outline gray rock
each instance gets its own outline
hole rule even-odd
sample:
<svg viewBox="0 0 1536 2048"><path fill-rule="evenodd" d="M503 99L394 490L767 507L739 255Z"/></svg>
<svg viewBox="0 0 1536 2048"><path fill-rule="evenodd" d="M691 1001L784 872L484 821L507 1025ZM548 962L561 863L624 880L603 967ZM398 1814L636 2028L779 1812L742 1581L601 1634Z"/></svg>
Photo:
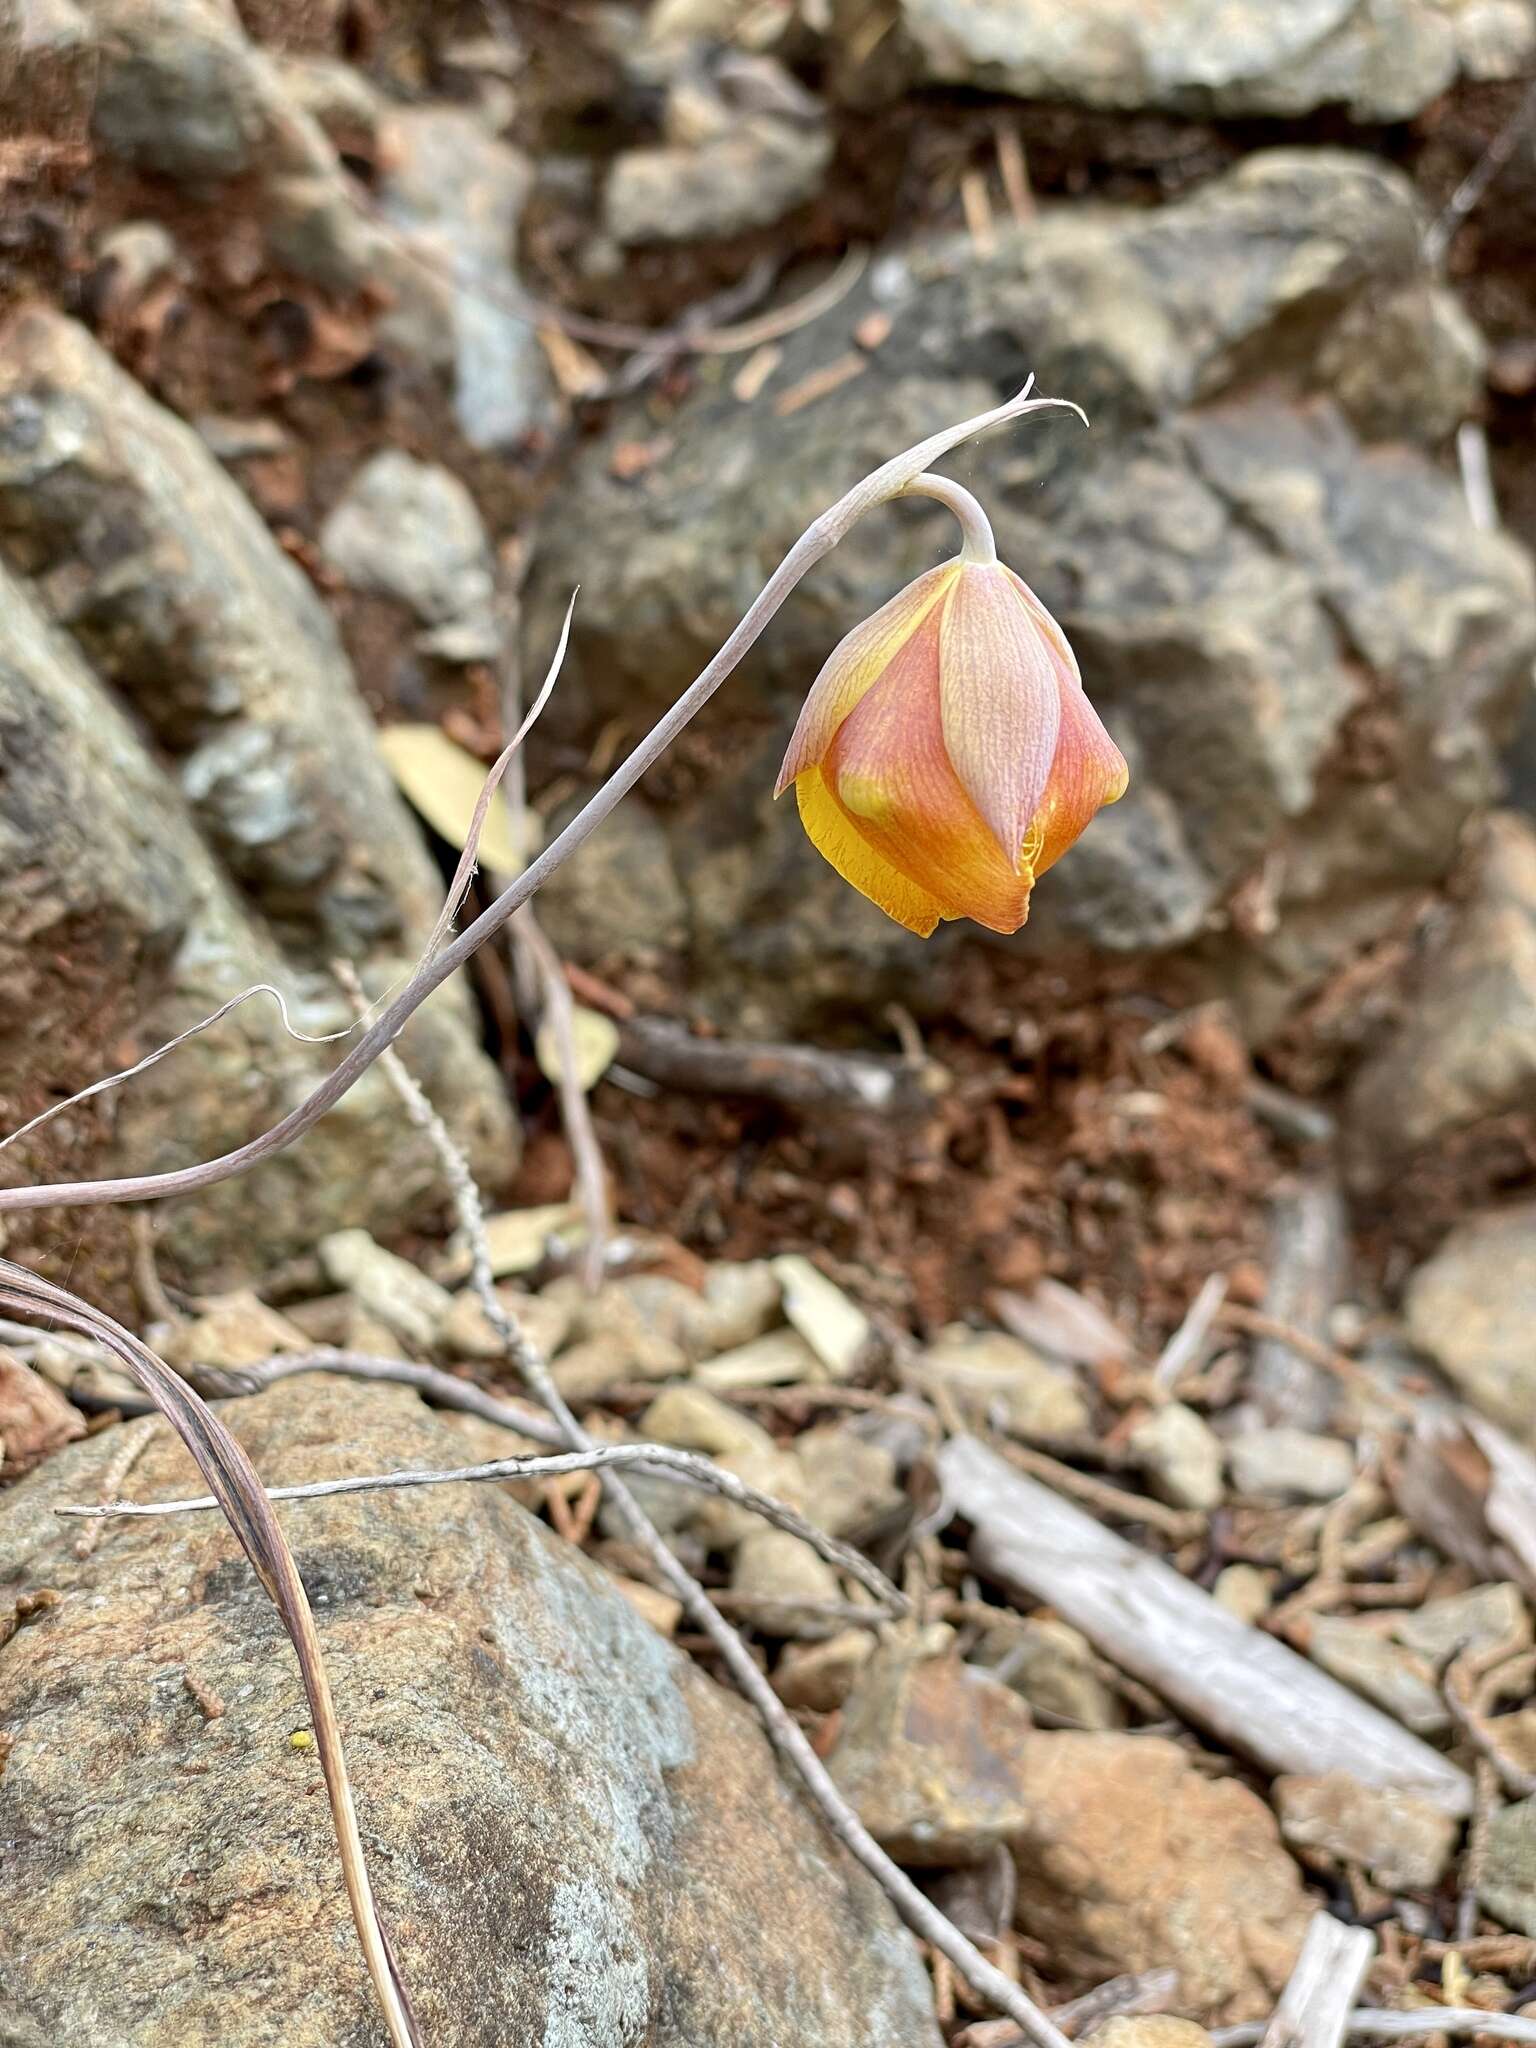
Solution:
<svg viewBox="0 0 1536 2048"><path fill-rule="evenodd" d="M916 1386L940 1386L965 1414L987 1424L995 1418L1021 1435L1045 1440L1075 1437L1091 1427L1091 1407L1070 1372L1049 1363L1022 1341L997 1331L977 1331L956 1323L945 1328L934 1343L912 1361L909 1371Z"/></svg>
<svg viewBox="0 0 1536 2048"><path fill-rule="evenodd" d="M452 294L447 345L457 425L471 446L483 449L508 445L554 419L553 385L532 323L513 309L522 294L510 259L532 175L523 156L492 135L475 115L453 107L427 106L397 111L390 125L389 168L378 193L382 211L440 271ZM421 304L402 303L380 325L384 340L429 361L439 344L433 320L423 333Z"/></svg>
<svg viewBox="0 0 1536 2048"><path fill-rule="evenodd" d="M1351 1446L1337 1439L1283 1426L1246 1431L1233 1437L1227 1448L1234 1487L1242 1495L1291 1500L1332 1501L1345 1491L1355 1474L1355 1459Z"/></svg>
<svg viewBox="0 0 1536 2048"><path fill-rule="evenodd" d="M786 339L781 367L751 405L705 375L668 424L673 449L639 481L611 474L612 445L655 427L623 414L582 456L548 523L529 591L527 661L536 665L595 549L607 572L584 590L556 721L585 741L611 716L659 713L704 666L790 543L850 480L939 424L985 409L1034 370L1041 388L1084 404L1094 435L1066 416L1040 416L967 451L967 482L987 501L1002 552L1060 617L1080 656L1087 687L1133 767L1132 791L1042 883L1020 948L1145 953L1196 944L1202 971L1260 1033L1447 873L1468 817L1497 787L1497 752L1525 684L1536 633L1531 566L1508 539L1472 529L1457 481L1430 458L1464 399L1468 373L1447 367L1445 301L1419 254L1424 224L1409 186L1383 164L1336 152L1272 151L1158 211L1048 207L1026 232L1000 231L992 260L943 242L879 264L840 307ZM702 790L660 814L690 910L691 980L722 1019L771 1034L843 1006L919 998L943 947L911 941L833 876L768 792L801 697L836 639L954 545L947 513L918 505L873 513L789 600L728 689L760 738ZM855 327L873 309L894 323L865 369L829 397L778 417L773 400L851 349ZM1353 726L1367 691L1392 756L1390 776L1360 758ZM1233 928L1232 898L1262 884L1268 914Z"/></svg>
<svg viewBox="0 0 1536 2048"><path fill-rule="evenodd" d="M1341 1773L1312 1777L1280 1777L1272 1788L1282 1836L1292 1847L1318 1850L1365 1869L1375 1882L1392 1891L1429 1889L1438 1884L1454 1848L1459 1828L1454 1818L1402 1788L1370 1787Z"/></svg>
<svg viewBox="0 0 1536 2048"><path fill-rule="evenodd" d="M1129 1449L1148 1475L1154 1491L1176 1506L1202 1511L1213 1509L1222 1499L1222 1445L1210 1428L1197 1413L1175 1401L1153 1411L1130 1433Z"/></svg>
<svg viewBox="0 0 1536 2048"><path fill-rule="evenodd" d="M1367 1620L1321 1614L1311 1620L1306 1648L1313 1662L1366 1697L1415 1733L1428 1735L1442 1732L1453 1725L1431 1665L1392 1640Z"/></svg>
<svg viewBox="0 0 1536 2048"><path fill-rule="evenodd" d="M1536 831L1523 819L1508 811L1488 818L1481 829L1466 898L1431 931L1398 1024L1371 1052L1355 1076L1347 1102L1346 1137L1352 1174L1362 1186L1380 1185L1411 1156L1456 1131L1525 1103L1536 1080Z"/></svg>
<svg viewBox="0 0 1536 2048"><path fill-rule="evenodd" d="M373 729L329 613L196 432L149 398L83 330L57 313L34 307L10 322L0 366L0 550L33 578L33 588L105 680L124 696L175 769L202 834L272 926L285 951L308 970L327 972L337 954L351 960L369 993L396 987L425 944L441 903L442 881L373 744ZM500 1179L515 1162L515 1139L501 1081L479 1046L468 992L451 984L423 1008L406 1042L420 1080L488 1177ZM329 1022L309 1029L345 1026L349 1012L331 984ZM283 970L250 979L289 981Z"/></svg>
<svg viewBox="0 0 1536 2048"><path fill-rule="evenodd" d="M242 991L262 982L286 990L295 1028L315 1035L342 1028L349 1019L332 981L286 958L199 838L184 799L68 639L46 621L30 590L0 564L0 735L5 761L25 770L0 776L0 1086L12 1126L191 1028ZM301 1154L283 1154L194 1198L168 1204L156 1219L161 1248L201 1285L262 1270L349 1221L393 1229L443 1204L447 1192L432 1148L405 1124L386 1076L375 1068L306 1139ZM250 1002L121 1089L105 1125L86 1110L58 1120L9 1155L9 1170L35 1180L171 1170L221 1155L268 1127L323 1076L332 1055L289 1036L269 998ZM459 1133L482 1159L511 1142L507 1113L494 1083L475 1065L439 1097ZM430 1039L413 1026L406 1036L410 1056L467 1040L451 1011Z"/></svg>
<svg viewBox="0 0 1536 2048"><path fill-rule="evenodd" d="M1474 1588L1465 1593L1428 1601L1422 1607L1405 1613L1396 1620L1393 1633L1407 1647L1438 1666L1468 1651L1479 1655L1501 1645L1514 1649L1528 1646L1532 1639L1532 1620L1519 1587L1509 1581Z"/></svg>
<svg viewBox="0 0 1536 2048"><path fill-rule="evenodd" d="M1133 0L1090 0L1065 11L1048 0L899 0L904 69L886 68L893 81L904 76L1092 107L1161 110L1174 113L1296 117L1338 105L1362 123L1410 119L1451 86L1464 68L1475 75L1513 76L1536 45L1536 26L1525 6L1503 7L1496 18L1462 28L1457 0L1294 0L1286 7L1190 0L1150 10Z"/></svg>
<svg viewBox="0 0 1536 2048"><path fill-rule="evenodd" d="M87 0L86 9L99 74L92 125L103 148L134 166L186 181L223 181L249 174L326 169L331 157L322 132L287 99L276 67L244 34L235 10L212 0Z"/></svg>
<svg viewBox="0 0 1536 2048"><path fill-rule="evenodd" d="M938 2048L927 1983L916 1949L876 1887L837 1847L781 1775L754 1718L646 1625L612 1584L496 1488L478 1487L328 1500L291 1520L338 1703L375 1887L427 2036L485 2045L512 2040L665 2048L816 2042L828 2048ZM277 2032L293 2048L377 2040L381 2031L351 1930L315 1754L289 1742L309 1722L292 1657L269 1605L221 1517L121 1526L85 1561L52 1506L97 1494L118 1438L110 1433L62 1451L0 1505L0 1578L17 1592L50 1584L63 1600L10 1644L0 1670L0 1722L11 1741L0 1806L11 1851L0 1873L0 1943L8 2039L23 2048L65 2039L157 2048L254 2048ZM228 1419L273 1480L336 1470L336 1444L358 1469L445 1464L497 1453L504 1434L431 1415L402 1391L308 1378L232 1406ZM167 1431L140 1458L134 1488L149 1498L183 1489L189 1467ZM188 1678L219 1694L226 1711L207 1721L186 1688Z"/></svg>
<svg viewBox="0 0 1536 2048"><path fill-rule="evenodd" d="M1471 1404L1527 1442L1536 1442L1536 1354L1531 1343L1532 1316L1536 1311L1536 1205L1525 1204L1472 1217L1453 1231L1433 1257L1414 1273L1406 1290L1405 1309L1410 1338L1444 1371Z"/></svg>
<svg viewBox="0 0 1536 2048"><path fill-rule="evenodd" d="M1127 1716L1119 1696L1101 1675L1099 1664L1087 1639L1064 1622L1030 1617L988 1629L977 1645L974 1659L1020 1694L1046 1726L1111 1730L1123 1727Z"/></svg>
<svg viewBox="0 0 1536 2048"><path fill-rule="evenodd" d="M622 245L654 241L681 242L729 236L772 223L816 194L832 159L832 137L824 124L808 125L759 113L693 146L655 146L623 151L615 159L603 197L606 230Z"/></svg>
<svg viewBox="0 0 1536 2048"><path fill-rule="evenodd" d="M26 570L102 674L126 695L181 772L207 835L266 910L321 957L366 955L384 941L409 947L424 941L435 917L442 884L373 746L371 722L354 686L334 627L318 596L193 430L148 397L80 326L37 308L12 322L0 371L0 545ZM258 802L243 787L253 771L262 785Z"/></svg>
<svg viewBox="0 0 1536 2048"><path fill-rule="evenodd" d="M371 458L354 476L321 528L321 545L354 587L384 595L404 605L428 631L417 641L424 651L462 662L495 660L501 644L494 613L494 574L489 541L475 501L459 479L439 465L423 463L399 449L386 449Z"/></svg>
<svg viewBox="0 0 1536 2048"><path fill-rule="evenodd" d="M361 1311L403 1340L423 1351L431 1350L452 1308L452 1296L408 1261L381 1248L363 1229L353 1228L337 1232L322 1240L317 1250L328 1281L348 1291Z"/></svg>
<svg viewBox="0 0 1536 2048"><path fill-rule="evenodd" d="M980 1861L1000 1842L1007 1842L1028 1823L1027 1799L1018 1781L1023 1747L1034 1731L1028 1708L1009 1688L944 1651L945 1629L883 1643L861 1670L848 1700L827 1768L870 1832L898 1859L909 1864L943 1867Z"/></svg>
<svg viewBox="0 0 1536 2048"><path fill-rule="evenodd" d="M592 961L631 959L682 948L688 934L689 904L674 865L673 848L661 819L642 795L628 797L592 838L558 869L540 892L539 919L562 953ZM574 806L560 810L549 822L551 839L574 815ZM542 651L546 664L553 646Z"/></svg>
<svg viewBox="0 0 1536 2048"><path fill-rule="evenodd" d="M1479 1899L1488 1912L1508 1927L1536 1938L1536 1799L1527 1798L1498 1810L1490 1821L1478 1888Z"/></svg>

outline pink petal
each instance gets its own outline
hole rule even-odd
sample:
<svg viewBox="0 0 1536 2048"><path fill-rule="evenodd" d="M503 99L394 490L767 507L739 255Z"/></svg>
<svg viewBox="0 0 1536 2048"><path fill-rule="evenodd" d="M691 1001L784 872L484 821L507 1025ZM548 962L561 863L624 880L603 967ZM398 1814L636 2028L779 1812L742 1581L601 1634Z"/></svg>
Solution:
<svg viewBox="0 0 1536 2048"><path fill-rule="evenodd" d="M1016 865L1049 779L1057 744L1062 702L1058 651L1001 566L968 565L944 601L941 630L940 697L944 743L956 775L990 829L1011 868Z"/></svg>
<svg viewBox="0 0 1536 2048"><path fill-rule="evenodd" d="M804 703L774 791L777 797L808 767L822 761L840 726L958 574L959 561L951 561L915 579L876 613L845 636L825 662Z"/></svg>
<svg viewBox="0 0 1536 2048"><path fill-rule="evenodd" d="M1010 570L1005 572L1059 652L1060 728L1055 758L1034 822L1040 846L1031 863L1036 878L1048 870L1075 842L1102 807L1123 795L1128 783L1128 767L1083 690L1075 658L1061 630L1021 579Z"/></svg>

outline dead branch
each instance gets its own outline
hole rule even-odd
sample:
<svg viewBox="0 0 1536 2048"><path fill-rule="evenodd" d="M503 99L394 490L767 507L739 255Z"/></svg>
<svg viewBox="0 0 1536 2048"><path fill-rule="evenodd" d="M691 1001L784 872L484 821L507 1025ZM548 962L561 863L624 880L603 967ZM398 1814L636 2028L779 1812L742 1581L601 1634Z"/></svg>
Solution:
<svg viewBox="0 0 1536 2048"><path fill-rule="evenodd" d="M871 1114L897 1122L916 1121L930 1110L943 1078L938 1068L889 1057L770 1042L700 1038L671 1020L636 1018L620 1024L619 1064L664 1088L708 1096L746 1096L777 1102L802 1112L838 1111Z"/></svg>
<svg viewBox="0 0 1536 2048"><path fill-rule="evenodd" d="M1011 1592L1048 1604L1119 1667L1147 1684L1171 1705L1273 1774L1342 1771L1368 1785L1404 1787L1459 1817L1470 1810L1473 1789L1463 1770L1277 1640L1246 1625L1160 1560L1136 1550L1045 1486L1022 1476L975 1438L957 1435L940 1450L937 1463L946 1502L972 1524L971 1555L978 1569Z"/></svg>
<svg viewBox="0 0 1536 2048"><path fill-rule="evenodd" d="M1366 1928L1346 1926L1326 1912L1318 1912L1310 1922L1297 1960L1278 2004L1263 2033L1260 2048L1340 2048L1354 2000L1358 1995L1377 1946L1374 1935Z"/></svg>

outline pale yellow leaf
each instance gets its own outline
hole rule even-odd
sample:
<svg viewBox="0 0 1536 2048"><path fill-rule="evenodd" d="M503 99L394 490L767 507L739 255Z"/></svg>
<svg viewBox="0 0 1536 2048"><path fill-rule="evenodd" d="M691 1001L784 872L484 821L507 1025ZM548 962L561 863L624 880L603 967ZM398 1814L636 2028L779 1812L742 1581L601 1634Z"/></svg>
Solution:
<svg viewBox="0 0 1536 2048"><path fill-rule="evenodd" d="M483 764L433 724L399 724L383 729L378 741L396 783L410 803L443 839L462 851L488 771ZM522 871L524 860L502 788L498 788L492 799L478 845L477 859L486 867L509 877Z"/></svg>
<svg viewBox="0 0 1536 2048"><path fill-rule="evenodd" d="M613 1021L601 1012L576 1004L573 1009L572 1034L577 1082L584 1092L590 1091L610 1065L618 1050L619 1034ZM535 1037L535 1054L542 1072L557 1085L561 1078L561 1047L552 1022L547 1016Z"/></svg>

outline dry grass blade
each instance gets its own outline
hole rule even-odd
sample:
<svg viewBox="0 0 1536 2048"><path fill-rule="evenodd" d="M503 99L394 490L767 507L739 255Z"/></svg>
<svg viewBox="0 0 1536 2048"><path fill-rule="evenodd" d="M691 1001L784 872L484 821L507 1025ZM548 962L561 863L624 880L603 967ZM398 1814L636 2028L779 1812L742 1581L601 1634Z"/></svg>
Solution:
<svg viewBox="0 0 1536 2048"><path fill-rule="evenodd" d="M394 2048L423 2048L409 2000L373 1898L347 1774L339 1729L314 1622L296 1565L257 1475L242 1447L204 1402L144 1344L102 1311L9 1261L0 1259L0 1306L27 1316L46 1315L107 1348L153 1401L187 1447L276 1608L294 1644L324 1772L347 1890L358 1935Z"/></svg>

